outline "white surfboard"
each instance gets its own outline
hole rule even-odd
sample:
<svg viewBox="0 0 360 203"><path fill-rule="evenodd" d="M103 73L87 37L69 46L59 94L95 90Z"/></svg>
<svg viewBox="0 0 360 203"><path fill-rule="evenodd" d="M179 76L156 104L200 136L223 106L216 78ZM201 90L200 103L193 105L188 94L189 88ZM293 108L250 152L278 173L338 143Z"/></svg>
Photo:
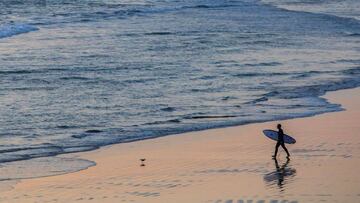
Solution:
<svg viewBox="0 0 360 203"><path fill-rule="evenodd" d="M263 130L264 135L271 139L277 141L278 139L278 133L277 131L266 129L268 130ZM284 142L288 144L292 144L296 143L296 140L290 136L285 134L284 135Z"/></svg>

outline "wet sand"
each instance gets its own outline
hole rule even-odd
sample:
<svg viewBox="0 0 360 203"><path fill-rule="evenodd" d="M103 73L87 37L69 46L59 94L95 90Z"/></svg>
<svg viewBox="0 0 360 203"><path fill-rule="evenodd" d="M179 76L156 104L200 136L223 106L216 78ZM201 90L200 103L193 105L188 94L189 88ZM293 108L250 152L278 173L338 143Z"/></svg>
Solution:
<svg viewBox="0 0 360 203"><path fill-rule="evenodd" d="M323 114L312 117L281 121L285 132L295 137L298 143L287 146L291 154L291 160L287 161L285 152L281 149L277 162L271 159L275 143L262 135L262 129L275 129L277 121L195 132L124 144L108 146L95 151L63 155L59 157L75 157L97 162L96 166L78 172L57 176L23 180L13 184L13 188L0 192L0 202L144 202L185 203L206 202L242 203L255 202L259 203L296 202L360 202L360 177L359 173L360 161L360 88L329 93L325 96L330 102L342 104L346 111ZM147 158L142 167L140 158Z"/></svg>

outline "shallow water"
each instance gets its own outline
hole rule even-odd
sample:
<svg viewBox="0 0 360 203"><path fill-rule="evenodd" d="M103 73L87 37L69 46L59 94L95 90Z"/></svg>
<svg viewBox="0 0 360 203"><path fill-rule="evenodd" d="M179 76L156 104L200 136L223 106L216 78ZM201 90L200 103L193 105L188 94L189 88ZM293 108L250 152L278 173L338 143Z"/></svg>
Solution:
<svg viewBox="0 0 360 203"><path fill-rule="evenodd" d="M107 144L132 141L196 130L271 120L307 116L325 112L338 111L341 107L318 97L328 91L358 86L360 82L360 22L355 14L357 2L349 0L337 7L326 3L316 4L316 9L308 10L309 1L300 2L294 11L283 1L271 1L227 0L221 1L199 0L163 1L74 0L50 1L35 0L31 1L8 1L0 3L0 121L0 162L7 162L94 149ZM354 7L349 15L348 7Z"/></svg>

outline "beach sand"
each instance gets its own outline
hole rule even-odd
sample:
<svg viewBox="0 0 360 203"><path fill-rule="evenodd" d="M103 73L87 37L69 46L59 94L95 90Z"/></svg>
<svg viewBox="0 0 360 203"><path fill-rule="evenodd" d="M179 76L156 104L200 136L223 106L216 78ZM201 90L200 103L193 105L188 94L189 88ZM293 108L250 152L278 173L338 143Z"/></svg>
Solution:
<svg viewBox="0 0 360 203"><path fill-rule="evenodd" d="M63 155L59 157L73 157L95 161L97 165L88 169L68 174L41 178L22 180L0 193L0 202L138 202L190 203L205 202L243 203L309 202L360 202L360 177L359 173L360 161L360 88L327 93L325 97L331 102L342 104L346 111L330 113L304 118L254 124L195 132L105 147L94 151ZM298 140L296 144L287 146L292 155L291 160L287 161L285 152L281 149L277 162L270 158L274 150L275 142L262 135L262 129L275 129L278 122L282 122L285 133L292 135ZM140 166L140 158L146 158L145 166Z"/></svg>

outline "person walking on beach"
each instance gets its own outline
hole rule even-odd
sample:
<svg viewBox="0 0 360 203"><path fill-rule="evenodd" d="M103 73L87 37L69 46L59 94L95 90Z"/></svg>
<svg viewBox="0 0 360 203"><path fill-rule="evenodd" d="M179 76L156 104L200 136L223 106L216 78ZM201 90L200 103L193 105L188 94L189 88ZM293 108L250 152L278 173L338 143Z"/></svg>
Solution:
<svg viewBox="0 0 360 203"><path fill-rule="evenodd" d="M278 138L277 143L275 148L275 152L273 156L273 157L275 160L277 155L278 149L281 145L282 147L285 151L287 153L287 157L289 160L290 155L286 147L285 146L284 137L284 133L282 127L281 129L281 124L279 124L277 125L278 131Z"/></svg>

